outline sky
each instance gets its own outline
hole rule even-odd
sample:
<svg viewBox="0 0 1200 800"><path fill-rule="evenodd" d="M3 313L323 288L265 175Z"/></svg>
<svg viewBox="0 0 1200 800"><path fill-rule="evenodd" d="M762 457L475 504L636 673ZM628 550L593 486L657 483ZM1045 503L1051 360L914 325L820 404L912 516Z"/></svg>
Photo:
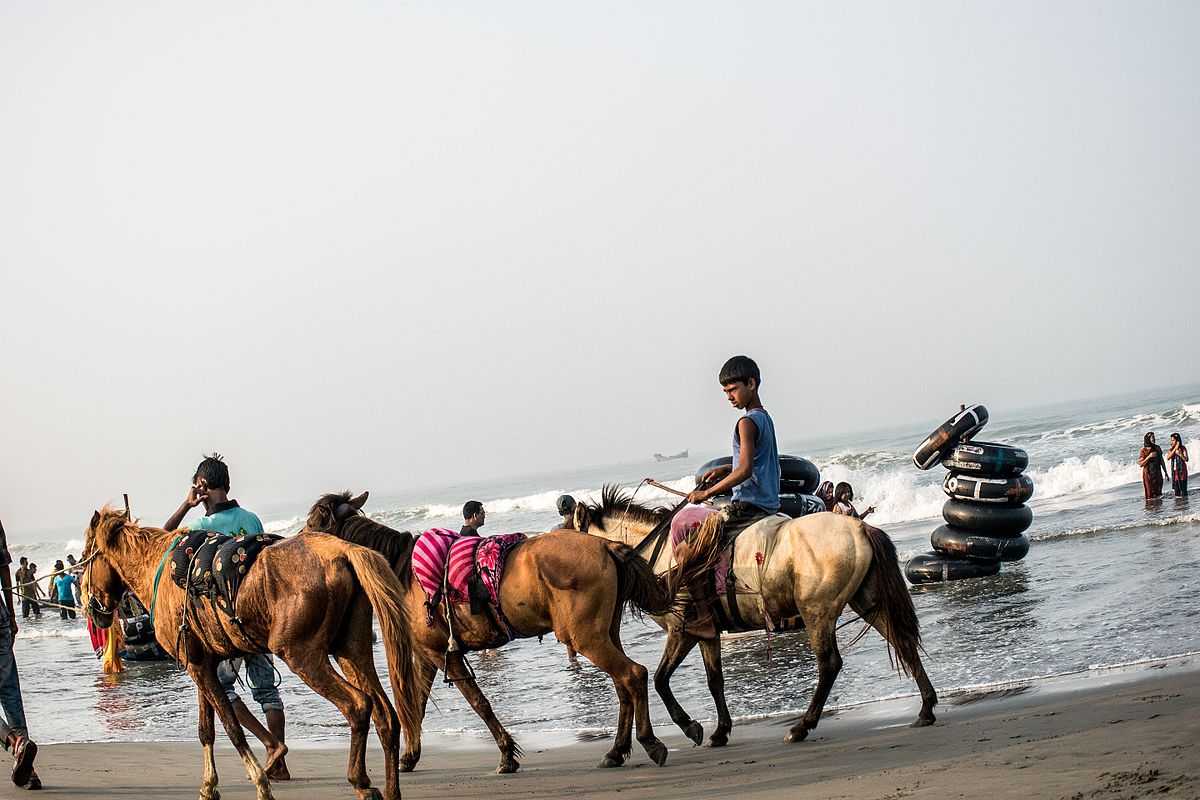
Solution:
<svg viewBox="0 0 1200 800"><path fill-rule="evenodd" d="M765 405L787 421L786 438L944 418L963 401L1010 408L1195 380L1200 290L1200 4L1182 2L870 3L31 3L0 0L0 516L9 532L78 522L82 530L92 509L129 491L145 507L174 508L202 454L217 449L232 463L238 486L263 502L308 497L337 486L420 487L643 458L650 453L725 447L733 417L715 378L726 357L745 352L761 364Z"/></svg>

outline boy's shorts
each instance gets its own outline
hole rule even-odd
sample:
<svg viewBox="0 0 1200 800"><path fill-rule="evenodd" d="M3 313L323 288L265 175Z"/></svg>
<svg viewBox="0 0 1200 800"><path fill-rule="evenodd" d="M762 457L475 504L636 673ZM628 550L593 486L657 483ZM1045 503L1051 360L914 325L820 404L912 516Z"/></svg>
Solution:
<svg viewBox="0 0 1200 800"><path fill-rule="evenodd" d="M264 711L275 709L283 711L284 707L276 683L276 676L272 655L256 654L238 658L224 660L218 663L218 677L231 703L239 698L236 688L237 677L244 660L246 670L246 683L250 686L253 698Z"/></svg>

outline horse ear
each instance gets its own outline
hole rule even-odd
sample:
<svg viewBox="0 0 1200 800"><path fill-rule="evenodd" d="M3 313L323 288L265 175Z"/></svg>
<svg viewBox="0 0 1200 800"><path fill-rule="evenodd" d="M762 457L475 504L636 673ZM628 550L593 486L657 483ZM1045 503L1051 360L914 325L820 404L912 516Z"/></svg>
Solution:
<svg viewBox="0 0 1200 800"><path fill-rule="evenodd" d="M588 508L581 502L576 505L573 520L574 529L580 532L587 532L588 528Z"/></svg>
<svg viewBox="0 0 1200 800"><path fill-rule="evenodd" d="M350 499L349 504L353 506L356 510L361 510L367 501L369 495L369 491L365 491L356 497Z"/></svg>
<svg viewBox="0 0 1200 800"><path fill-rule="evenodd" d="M94 513L89 526L94 531L101 519L100 513L97 509Z"/></svg>

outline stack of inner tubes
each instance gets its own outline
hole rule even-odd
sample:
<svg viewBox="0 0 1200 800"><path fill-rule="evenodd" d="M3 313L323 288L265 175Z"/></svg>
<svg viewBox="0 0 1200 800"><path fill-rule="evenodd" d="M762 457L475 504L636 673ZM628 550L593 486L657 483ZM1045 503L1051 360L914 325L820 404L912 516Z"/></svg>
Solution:
<svg viewBox="0 0 1200 800"><path fill-rule="evenodd" d="M827 511L824 502L813 494L821 482L819 469L811 462L799 456L787 455L779 455L781 473L780 494L780 512L793 517ZM700 480L707 471L719 466L728 466L732 464L732 456L725 456L710 460L701 466L695 474L696 480ZM712 498L713 505L720 507L728 504L732 499L729 493Z"/></svg>
<svg viewBox="0 0 1200 800"><path fill-rule="evenodd" d="M981 404L965 408L931 434L914 453L914 462L919 469L928 469L940 462L948 470L942 489L948 497L942 512L946 523L935 529L930 538L935 551L915 556L906 564L905 573L911 583L927 583L993 575L999 572L1001 563L1020 560L1029 552L1029 541L1025 533L1032 523L1033 513L1025 503L1033 494L1033 481L1022 473L1028 465L1028 457L1024 450L1006 445L971 440L988 422L988 412Z"/></svg>

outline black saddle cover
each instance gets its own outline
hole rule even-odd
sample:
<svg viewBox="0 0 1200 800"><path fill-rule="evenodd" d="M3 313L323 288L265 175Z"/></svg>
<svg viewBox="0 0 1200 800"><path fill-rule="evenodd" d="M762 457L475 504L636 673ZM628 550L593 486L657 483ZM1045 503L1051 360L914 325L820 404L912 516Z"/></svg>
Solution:
<svg viewBox="0 0 1200 800"><path fill-rule="evenodd" d="M206 531L196 531L185 535L171 552L171 578L176 585L186 590L191 597L209 599L230 618L236 619L236 597L244 578L260 552L284 537L273 534L244 534L233 536Z"/></svg>

